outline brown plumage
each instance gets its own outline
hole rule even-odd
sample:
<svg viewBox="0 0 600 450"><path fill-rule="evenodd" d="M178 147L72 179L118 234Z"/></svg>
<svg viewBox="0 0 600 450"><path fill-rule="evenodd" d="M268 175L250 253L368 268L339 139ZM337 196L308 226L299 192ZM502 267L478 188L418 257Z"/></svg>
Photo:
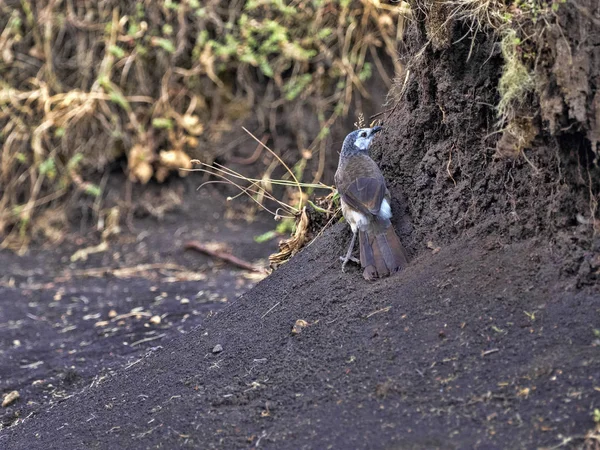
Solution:
<svg viewBox="0 0 600 450"><path fill-rule="evenodd" d="M360 263L364 270L363 275L365 279L370 280L389 275L405 267L408 263L407 255L391 223L390 195L379 167L368 155L368 148L373 137L381 128L376 128L359 130L349 134L345 140L335 178L336 185L341 199L342 211L353 232L351 243L342 266L342 271L350 258L357 233L359 235Z"/></svg>

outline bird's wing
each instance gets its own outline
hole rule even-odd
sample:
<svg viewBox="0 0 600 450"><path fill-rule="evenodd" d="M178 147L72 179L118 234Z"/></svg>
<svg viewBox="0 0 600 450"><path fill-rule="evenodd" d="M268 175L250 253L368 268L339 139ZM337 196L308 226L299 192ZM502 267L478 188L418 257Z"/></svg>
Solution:
<svg viewBox="0 0 600 450"><path fill-rule="evenodd" d="M342 198L346 204L352 208L365 214L369 214L378 215L386 190L385 182L383 178L362 177L351 182L344 191L340 193Z"/></svg>

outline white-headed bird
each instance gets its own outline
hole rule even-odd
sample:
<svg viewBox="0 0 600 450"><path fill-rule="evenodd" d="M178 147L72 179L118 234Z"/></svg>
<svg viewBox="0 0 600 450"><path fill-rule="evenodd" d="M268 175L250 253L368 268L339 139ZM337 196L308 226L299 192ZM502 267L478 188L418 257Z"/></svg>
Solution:
<svg viewBox="0 0 600 450"><path fill-rule="evenodd" d="M355 260L352 256L356 235L359 234L360 261L365 279L370 280L389 275L405 267L408 263L406 253L390 221L391 214L390 196L383 175L375 162L370 158L368 150L372 140L383 127L378 126L356 130L347 135L344 141L335 177L335 181L340 197L343 215L351 227L353 234L346 256L341 258L343 272L348 260Z"/></svg>

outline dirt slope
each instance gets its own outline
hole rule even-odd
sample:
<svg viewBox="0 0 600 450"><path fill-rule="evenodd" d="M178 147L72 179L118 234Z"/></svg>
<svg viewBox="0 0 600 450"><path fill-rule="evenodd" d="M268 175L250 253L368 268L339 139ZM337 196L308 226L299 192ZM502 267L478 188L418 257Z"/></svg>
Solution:
<svg viewBox="0 0 600 450"><path fill-rule="evenodd" d="M415 16L406 34L406 60L411 73L404 96L387 119L386 129L371 150L387 177L394 201L395 225L413 258L410 268L395 276L369 285L356 269L342 275L338 258L348 244L349 231L338 224L282 268L214 317L105 381L0 433L0 444L7 449L32 448L391 448L529 448L584 445L585 434L594 428L593 411L600 403L600 290L598 285L600 241L596 222L600 174L593 144L597 103L593 88L580 92L568 83L595 85L595 67L598 33L595 20L597 5L585 2L562 5L536 43L543 43L532 70L547 77L541 97L528 97L537 134L526 147L508 156L498 151L506 148L496 129L497 84L503 67L497 38L483 33L466 39L467 27L457 23L449 27L448 46L428 44L426 11L413 7ZM294 336L292 326L300 318L310 324ZM566 64L564 54L576 55L577 64Z"/></svg>
<svg viewBox="0 0 600 450"><path fill-rule="evenodd" d="M496 240L470 242L466 238L433 254L422 255L404 272L373 285L364 281L356 269L341 275L337 258L343 251L348 232L339 225L280 270L197 329L166 345L130 368L5 432L0 437L3 448L255 448L530 448L561 443L561 436L582 436L593 426L592 409L600 400L600 354L592 329L600 327L597 289L575 290L557 274L561 263L552 257L553 246L540 240L500 246ZM297 318L310 323L296 336L290 332ZM220 354L211 352L218 343L224 348Z"/></svg>

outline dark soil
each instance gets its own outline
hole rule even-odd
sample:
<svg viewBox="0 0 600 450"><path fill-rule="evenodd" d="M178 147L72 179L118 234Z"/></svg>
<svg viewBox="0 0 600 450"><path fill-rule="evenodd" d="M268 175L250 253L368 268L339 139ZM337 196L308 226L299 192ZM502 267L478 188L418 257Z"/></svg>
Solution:
<svg viewBox="0 0 600 450"><path fill-rule="evenodd" d="M148 352L155 351L180 334L188 331L251 287L264 276L243 271L202 254L184 249L184 243L189 240L219 244L226 250L245 260L264 266L269 253L277 249L274 242L257 245L253 237L273 228L274 222L263 217L251 224L242 219L226 219L233 211L226 211L224 196L208 188L196 193L194 181L169 184L159 190L154 186L139 197L132 231L125 228L116 238L110 239L108 251L89 255L87 261L70 262L70 258L77 250L99 244L99 236L83 223L84 233L72 232L64 243L57 248L46 249L34 245L23 258L6 251L0 253L3 270L0 281L0 388L3 393L18 389L21 398L16 404L1 411L2 427L6 427L70 397L86 386L111 376L115 369L129 365ZM126 186L115 176L109 196L122 197ZM160 220L149 215L148 210L155 212L164 209ZM171 207L163 208L168 201L172 201Z"/></svg>
<svg viewBox="0 0 600 450"><path fill-rule="evenodd" d="M136 360L79 391L74 397L51 407L41 407L35 415L2 432L3 448L278 448L530 448L561 443L564 436L580 439L593 426L592 411L600 403L600 346L593 330L600 328L600 308L597 288L574 289L558 275L561 263L553 254L553 245L540 240L500 246L496 240L464 239L435 253L421 255L405 272L371 285L364 281L357 270L341 274L338 257L345 249L347 230L340 224L262 283L193 330ZM310 324L295 336L290 331L298 318ZM212 354L217 343L223 347L222 353Z"/></svg>
<svg viewBox="0 0 600 450"><path fill-rule="evenodd" d="M554 118L561 130L549 128L546 111L533 120L540 131L531 146L512 159L497 154L498 133L494 134L496 89L502 63L496 40L480 33L473 46L460 23L449 28L453 35L425 48L428 38L419 7L413 7L415 16L408 31L406 49L413 76L372 152L389 181L397 230L413 258L407 270L372 284L364 281L356 268L342 274L339 259L348 244L349 232L343 223L335 226L272 275L213 315L192 293L211 281L217 290L240 273L219 272L208 280L164 285L164 280L68 279L61 285L67 292L60 301L25 284L4 288L2 329L9 341L2 368L4 392L18 388L23 396L4 415L5 428L0 433L2 448L214 448L455 449L531 448L592 447L593 413L600 405L600 238L594 229L600 176L590 141L595 95L592 90L574 101L558 71L559 43L552 27L535 71L545 71L549 98L555 98ZM550 27L561 25L572 51L588 48L591 68L598 49L591 4L563 5ZM93 327L113 307L128 313L136 305L165 316L170 331L144 325L149 319L127 319L122 326ZM182 253L177 226L187 226L186 237L194 234L189 220L162 228L171 238L149 229L152 246L175 260L201 257ZM219 240L248 244L246 258L252 259L251 238L240 227ZM30 256L28 268L56 265L59 258L45 253L40 260ZM225 229L224 222L205 213L198 237L203 238L202 227ZM101 305L99 319L82 320L96 302ZM584 117L569 113L582 100L586 106ZM131 247L115 243L114 251L126 255ZM167 334L132 348L132 342ZM53 328L41 316L47 315L61 325ZM31 382L52 377L52 385ZM11 339L22 339L21 347L10 346ZM132 254L136 264L149 259ZM177 295L191 299L183 306Z"/></svg>

